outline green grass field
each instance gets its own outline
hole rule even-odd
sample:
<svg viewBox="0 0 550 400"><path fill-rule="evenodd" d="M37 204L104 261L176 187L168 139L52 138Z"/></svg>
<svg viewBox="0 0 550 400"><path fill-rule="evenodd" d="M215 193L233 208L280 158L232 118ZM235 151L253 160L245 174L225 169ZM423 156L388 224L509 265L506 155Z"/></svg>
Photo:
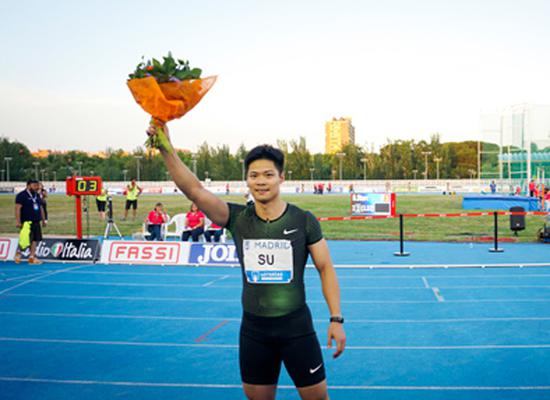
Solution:
<svg viewBox="0 0 550 400"><path fill-rule="evenodd" d="M405 218L405 240L432 241L472 241L485 240L493 235L493 216L487 217L419 218ZM399 222L397 218L385 220L347 221L321 222L325 236L329 239L368 240L399 240ZM125 199L121 196L114 196L113 200L115 221L123 235L130 235L141 230L141 224L156 202L162 202L169 215L186 212L190 204L188 200L180 195L148 195L140 197L137 217L135 221L130 218L126 221L121 221ZM462 212L460 196L426 195L397 195L397 213L440 213ZM62 195L51 195L48 199L49 224L43 233L47 235L61 235L74 236L76 231L75 222L75 199ZM284 199L304 209L309 210L319 217L328 216L349 216L349 196L345 195L316 196L312 195L290 195ZM17 235L14 214L14 196L2 195L0 199L0 234ZM83 235L103 235L105 228L105 222L99 220L94 197L90 197L89 229L87 229L86 214L83 214ZM537 232L544 222L544 217L530 215L526 220L526 230L519 233L518 242L532 242L537 240ZM509 217L499 217L499 238L515 238L510 230ZM221 196L226 201L241 203L245 201L242 196Z"/></svg>

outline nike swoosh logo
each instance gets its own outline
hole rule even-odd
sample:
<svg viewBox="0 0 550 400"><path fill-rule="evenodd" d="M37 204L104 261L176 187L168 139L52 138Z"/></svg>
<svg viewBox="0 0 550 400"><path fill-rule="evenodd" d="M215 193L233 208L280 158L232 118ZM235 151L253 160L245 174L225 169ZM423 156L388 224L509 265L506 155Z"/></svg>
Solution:
<svg viewBox="0 0 550 400"><path fill-rule="evenodd" d="M309 374L313 374L317 371L322 367L323 363L320 364L320 365L313 369L310 368L309 372L311 373Z"/></svg>
<svg viewBox="0 0 550 400"><path fill-rule="evenodd" d="M283 233L284 235L288 235L298 231L298 229L287 230L285 229L284 228Z"/></svg>

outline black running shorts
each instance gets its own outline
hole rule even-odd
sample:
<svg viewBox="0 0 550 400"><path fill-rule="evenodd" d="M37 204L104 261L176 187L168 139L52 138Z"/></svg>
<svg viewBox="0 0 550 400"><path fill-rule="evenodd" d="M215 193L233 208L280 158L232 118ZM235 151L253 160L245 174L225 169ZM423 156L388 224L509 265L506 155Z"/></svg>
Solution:
<svg viewBox="0 0 550 400"><path fill-rule="evenodd" d="M137 208L137 200L126 200L126 202L125 209L128 210L131 208L133 208L135 211Z"/></svg>
<svg viewBox="0 0 550 400"><path fill-rule="evenodd" d="M320 345L313 327L311 313L306 305L299 309L281 317L262 317L244 312L242 321L240 335L240 349L239 353L241 376L243 383L258 385L273 385L277 384L282 362L296 387L305 387L321 383L325 378L325 370Z"/></svg>
<svg viewBox="0 0 550 400"><path fill-rule="evenodd" d="M98 212L105 212L106 208L106 201L97 200L96 198L96 203Z"/></svg>

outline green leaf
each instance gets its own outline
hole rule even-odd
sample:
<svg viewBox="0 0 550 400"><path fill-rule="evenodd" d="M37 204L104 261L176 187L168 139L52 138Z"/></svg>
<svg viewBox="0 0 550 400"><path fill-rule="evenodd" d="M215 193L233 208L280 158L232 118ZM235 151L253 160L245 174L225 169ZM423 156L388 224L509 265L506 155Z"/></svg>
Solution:
<svg viewBox="0 0 550 400"><path fill-rule="evenodd" d="M195 68L190 71L190 72L192 79L199 79L201 75L202 71L200 68Z"/></svg>

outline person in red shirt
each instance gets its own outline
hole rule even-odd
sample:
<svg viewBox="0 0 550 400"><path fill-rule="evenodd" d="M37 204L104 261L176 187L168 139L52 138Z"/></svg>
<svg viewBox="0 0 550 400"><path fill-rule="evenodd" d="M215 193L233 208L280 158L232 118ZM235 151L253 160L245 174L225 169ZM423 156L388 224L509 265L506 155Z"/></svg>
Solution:
<svg viewBox="0 0 550 400"><path fill-rule="evenodd" d="M190 210L186 215L186 230L182 234L182 241L187 241L191 235L193 242L198 242L199 238L204 232L205 215L199 210L195 203L191 203Z"/></svg>
<svg viewBox="0 0 550 400"><path fill-rule="evenodd" d="M152 211L151 210L145 222L148 226L148 230L150 233L149 240L153 241L155 240L160 241L162 240L161 229L161 225L168 222L168 215L164 212L162 203L157 203Z"/></svg>
<svg viewBox="0 0 550 400"><path fill-rule="evenodd" d="M212 237L214 240L214 242L220 242L220 239L223 232L223 228L220 226L212 222L208 228L204 233L205 238L207 242L212 242Z"/></svg>

